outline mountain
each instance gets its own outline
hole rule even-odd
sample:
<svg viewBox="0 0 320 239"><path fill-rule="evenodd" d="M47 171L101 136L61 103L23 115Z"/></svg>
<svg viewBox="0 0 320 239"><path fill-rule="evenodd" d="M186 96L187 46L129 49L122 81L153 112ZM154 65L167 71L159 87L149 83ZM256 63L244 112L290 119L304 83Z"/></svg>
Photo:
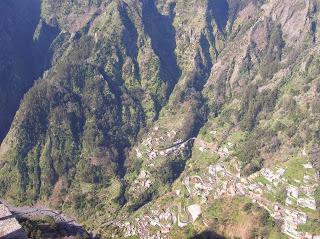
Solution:
<svg viewBox="0 0 320 239"><path fill-rule="evenodd" d="M50 54L48 49L51 42L57 35L56 29L50 29L50 27L44 25L40 19L40 2L36 0L25 1L19 0L10 1L4 0L0 2L1 24L0 28L1 36L0 44L1 50L1 66L0 71L1 93L0 100L1 104L0 133L0 141L2 141L9 129L13 118L19 106L20 101L27 90L31 87L33 83L42 73L44 68L48 67L46 64L46 57Z"/></svg>
<svg viewBox="0 0 320 239"><path fill-rule="evenodd" d="M34 7L34 3L27 4L22 1L0 1L1 23L0 29L1 35L1 66L0 70L1 90L1 96L0 100L1 104L0 135L0 139L2 140L9 129L11 121L18 107L20 100L27 89L32 83L32 78L34 73L30 64L32 39L32 35L37 23L36 14L37 9ZM17 15L20 17L12 18L16 10L18 10Z"/></svg>
<svg viewBox="0 0 320 239"><path fill-rule="evenodd" d="M0 4L1 59L0 78L1 91L0 98L0 137L6 135L0 147L0 195L10 202L22 205L43 204L74 216L90 230L97 232L103 238L127 236L137 236L141 238L185 238L210 235L210 231L232 238L279 238L285 233L308 233L319 234L319 181L320 103L319 0L202 0L90 0L86 1L48 0L3 0ZM291 222L287 215L306 215L308 221ZM289 193L298 191L300 196Z"/></svg>

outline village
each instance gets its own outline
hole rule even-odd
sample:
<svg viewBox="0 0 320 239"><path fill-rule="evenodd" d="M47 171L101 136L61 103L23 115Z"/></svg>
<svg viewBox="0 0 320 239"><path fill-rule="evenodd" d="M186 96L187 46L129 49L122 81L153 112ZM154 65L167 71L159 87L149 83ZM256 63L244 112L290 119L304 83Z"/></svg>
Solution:
<svg viewBox="0 0 320 239"><path fill-rule="evenodd" d="M320 235L314 235L309 232L301 231L300 226L306 224L309 220L308 211L316 212L317 208L314 194L317 186L317 174L311 163L305 162L300 165L304 172L303 179L288 179L286 175L288 168L284 165L276 165L271 168L265 168L247 177L241 175L240 165L236 160L229 162L225 160L230 154L233 144L229 142L216 151L220 158L218 162L207 165L199 172L190 172L180 177L177 188L165 196L175 199L168 203L151 207L145 214L140 215L129 221L119 221L114 223L118 228L122 229L125 237L134 236L144 239L165 239L170 238L170 232L175 227L183 228L196 222L206 209L209 202L218 199L230 197L246 197L256 204L268 211L273 218L282 222L281 231L291 239L320 239ZM163 145L165 138L151 137L142 143L143 149L135 149L137 158L147 157L147 164L134 181L134 190L146 190L152 186L154 180L148 170L153 167L157 160L173 154L178 155L188 144L197 139L179 140L174 141L173 145L156 151L155 146ZM15 231L19 232L21 227L4 204L0 205L0 228L6 228L6 234ZM279 188L283 188L285 193L285 199L280 202L269 197L278 193ZM204 143L200 142L198 149L200 153L205 153L208 147ZM176 134L174 130L167 133L167 139L173 140ZM1 225L10 225L9 229ZM117 234L112 235L115 239ZM186 202L186 198L191 199Z"/></svg>
<svg viewBox="0 0 320 239"><path fill-rule="evenodd" d="M229 170L229 165L222 160L229 154L228 147L233 147L230 142L227 147L222 147L217 151L222 159L219 163L209 165L206 170L202 175L188 175L181 179L181 182L190 197L199 199L192 204L183 206L181 202L165 208L158 207L152 210L147 214L137 218L133 221L124 223L118 222L117 226L123 229L126 237L136 235L140 238L146 238L163 239L168 238L171 229L176 225L182 228L196 221L207 205L208 200L217 199L227 197L241 196L250 198L252 202L257 204L268 211L273 218L282 222L282 226L281 231L290 238L297 239L303 238L310 239L319 239L320 235L313 235L312 233L299 231L299 227L307 223L309 218L306 210L317 211L314 193L317 186L317 177L316 172L310 163L306 163L300 166L306 171L302 181L296 180L291 184L285 176L286 172L286 167L264 168L258 172L246 177L241 176L239 165L233 161L233 170ZM161 151L152 151L152 145L151 141L154 140L159 144L159 140L150 137L145 145L147 146L150 160L154 160L159 156L163 156L173 153L179 153L179 150L184 147L187 142L179 141L171 147ZM148 171L144 170L140 174L136 183L141 184L143 188L148 188L152 183L148 175ZM280 186L285 188L286 197L284 202L278 202L269 198L268 195L275 195ZM182 190L178 189L174 192L176 198L183 200ZM205 151L205 146L200 146L199 151ZM142 157L141 151L137 151L137 156Z"/></svg>

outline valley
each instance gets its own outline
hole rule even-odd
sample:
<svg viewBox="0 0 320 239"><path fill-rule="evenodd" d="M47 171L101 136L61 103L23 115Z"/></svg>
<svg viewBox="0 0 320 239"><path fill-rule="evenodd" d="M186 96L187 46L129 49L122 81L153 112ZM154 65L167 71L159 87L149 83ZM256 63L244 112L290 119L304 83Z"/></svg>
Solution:
<svg viewBox="0 0 320 239"><path fill-rule="evenodd" d="M62 237L67 230L72 234L83 233L85 237L110 238L197 238L208 233L221 238L317 238L320 234L320 191L319 182L320 160L320 39L320 0L72 0L1 0L0 8L0 197L20 222L31 238Z"/></svg>

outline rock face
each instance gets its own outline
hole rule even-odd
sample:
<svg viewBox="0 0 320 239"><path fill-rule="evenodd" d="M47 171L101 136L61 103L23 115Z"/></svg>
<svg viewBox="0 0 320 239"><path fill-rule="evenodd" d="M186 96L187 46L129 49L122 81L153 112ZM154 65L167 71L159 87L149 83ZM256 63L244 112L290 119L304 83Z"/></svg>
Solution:
<svg viewBox="0 0 320 239"><path fill-rule="evenodd" d="M29 70L31 69L30 60L32 54L30 50L32 43L33 32L37 24L36 13L36 4L24 4L23 1L2 1L0 5L1 24L0 28L1 36L0 42L1 56L0 81L1 83L0 102L1 106L0 111L1 116L0 123L0 140L2 141L10 126L13 117L19 105L19 102L29 86L30 88L33 72ZM22 6L23 10L19 9L17 13L14 11ZM13 18L15 13L20 17Z"/></svg>
<svg viewBox="0 0 320 239"><path fill-rule="evenodd" d="M39 77L46 65L45 63L47 59L49 45L56 35L57 30L52 29L48 26L42 25L40 19L40 0L17 0L9 1L5 0L0 2L0 18L1 22L0 29L0 50L1 54L0 67L0 82L1 86L0 91L0 143L8 131L23 96L32 85L35 80Z"/></svg>
<svg viewBox="0 0 320 239"><path fill-rule="evenodd" d="M117 218L129 218L144 209L148 203L152 203L165 192L171 191L173 186L191 166L194 158L205 163L216 159L235 162L241 175L250 175L263 167L295 157L304 148L316 168L320 137L319 128L320 85L319 78L320 48L318 38L319 4L318 0L270 1L206 0L115 0L73 1L35 0L25 8L26 1L13 0L0 2L0 16L4 18L0 25L0 43L3 65L0 69L0 90L7 94L0 94L0 114L6 117L0 119L0 131L5 134L10 123L11 128L0 146L0 195L15 203L40 202L71 212L82 222L107 236L110 224ZM195 143L202 141L200 153ZM199 213L197 208L193 208L195 219ZM17 111L19 99L25 94ZM24 22L25 27L19 19L30 19ZM14 121L9 122L15 112ZM26 39L21 46L20 39ZM206 152L216 152L208 156Z"/></svg>
<svg viewBox="0 0 320 239"><path fill-rule="evenodd" d="M27 239L27 235L18 222L11 213L5 205L0 203L0 238L9 239L17 239L15 238Z"/></svg>

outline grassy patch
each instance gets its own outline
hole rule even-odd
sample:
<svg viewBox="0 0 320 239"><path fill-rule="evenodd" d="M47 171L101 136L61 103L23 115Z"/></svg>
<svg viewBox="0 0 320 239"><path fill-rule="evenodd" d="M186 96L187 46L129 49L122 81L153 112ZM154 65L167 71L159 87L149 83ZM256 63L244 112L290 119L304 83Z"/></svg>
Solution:
<svg viewBox="0 0 320 239"><path fill-rule="evenodd" d="M285 173L284 176L288 181L291 184L295 185L300 184L295 180L299 180L302 183L305 172L305 168L302 165L307 163L307 160L303 158L297 158L299 157L295 158L294 158L288 162L287 161L286 168L287 168Z"/></svg>
<svg viewBox="0 0 320 239"><path fill-rule="evenodd" d="M319 235L320 233L320 222L317 220L310 220L306 223L307 224L299 225L299 227L298 227L300 231L314 233L312 234Z"/></svg>
<svg viewBox="0 0 320 239"><path fill-rule="evenodd" d="M308 208L299 208L299 210L307 214L310 220L311 219L318 219L320 217L319 212L320 211L316 211Z"/></svg>
<svg viewBox="0 0 320 239"><path fill-rule="evenodd" d="M201 152L198 148L194 148L193 153L193 158L200 161L201 163L201 165L208 165L216 163L218 161L218 157L220 157L214 153L207 150L206 150L203 152Z"/></svg>
<svg viewBox="0 0 320 239"><path fill-rule="evenodd" d="M286 235L276 230L272 230L269 236L269 239L288 239L290 238Z"/></svg>
<svg viewBox="0 0 320 239"><path fill-rule="evenodd" d="M211 225L211 229L220 233L221 228L226 234L226 238L236 238L234 237L244 238L248 237L257 238L262 236L265 238L270 238L269 235L274 234L273 238L281 238L277 237L280 233L278 228L276 224L267 211L255 204L253 204L249 198L241 197L237 198L229 199L223 199L214 201L204 214L204 218L209 219L208 224ZM238 234L234 234L235 231Z"/></svg>
<svg viewBox="0 0 320 239"><path fill-rule="evenodd" d="M231 139L234 143L238 143L244 141L248 135L248 133L243 131L239 131L241 130L234 132L230 137Z"/></svg>
<svg viewBox="0 0 320 239"><path fill-rule="evenodd" d="M262 185L267 185L271 183L264 177L265 176L260 175L259 176L255 178L255 182L260 183L264 184Z"/></svg>

